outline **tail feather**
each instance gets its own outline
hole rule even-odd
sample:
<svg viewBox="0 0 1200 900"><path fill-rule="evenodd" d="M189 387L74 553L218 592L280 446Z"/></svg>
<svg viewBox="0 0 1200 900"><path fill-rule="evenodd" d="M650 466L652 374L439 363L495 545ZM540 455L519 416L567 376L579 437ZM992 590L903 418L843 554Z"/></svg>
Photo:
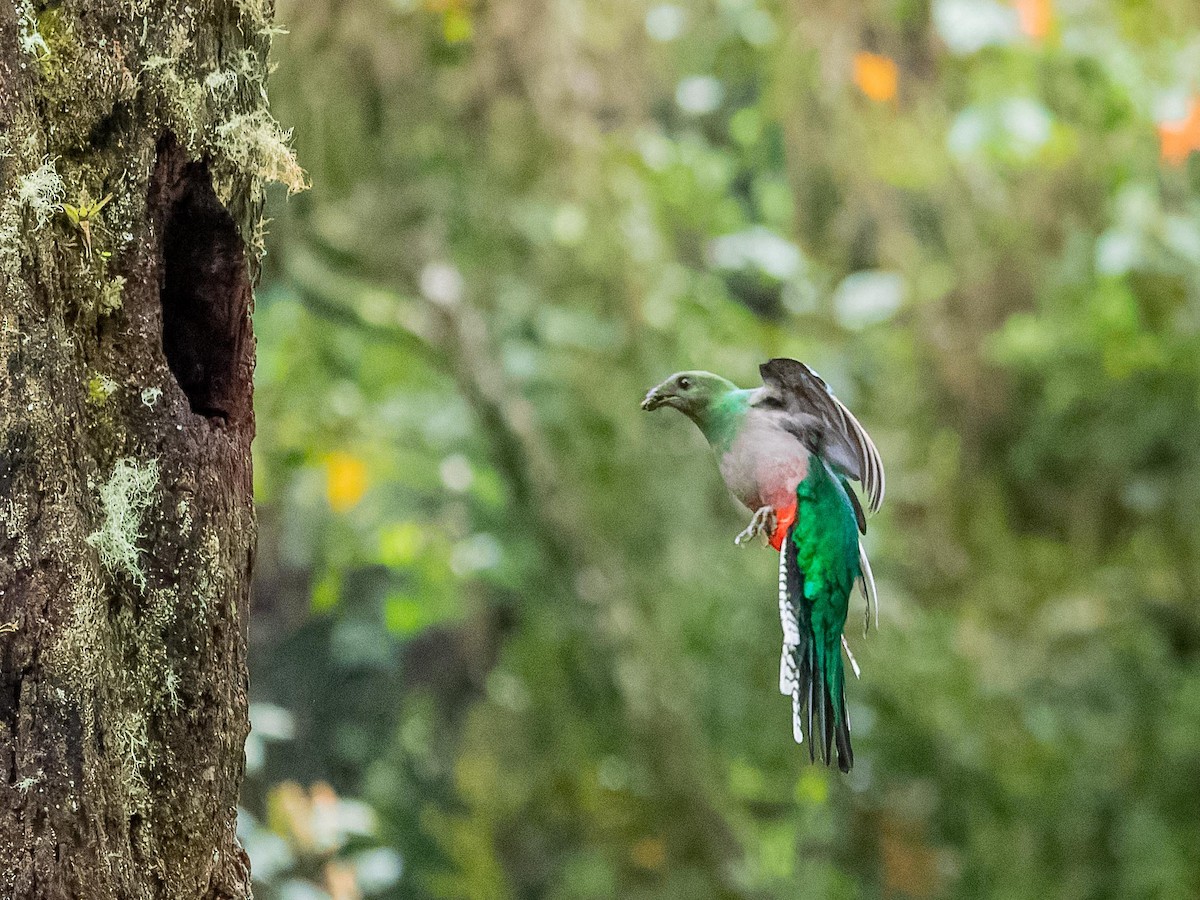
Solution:
<svg viewBox="0 0 1200 900"><path fill-rule="evenodd" d="M808 737L810 760L815 762L819 745L822 761L827 765L831 763L835 745L839 769L849 771L853 762L849 717L845 699L845 684L840 635L820 647L812 623L809 606L804 597L804 577L799 568L790 531L781 551L780 574L780 611L784 637L781 659L780 691L792 697L793 735L798 744ZM813 728L819 726L819 739Z"/></svg>
<svg viewBox="0 0 1200 900"><path fill-rule="evenodd" d="M812 677L812 662L811 655L812 647L811 642L804 648L806 663L804 668L805 674L803 678L807 685L805 705L807 710L807 733L809 737L809 745L810 761L815 762L816 754L816 742L813 738L813 717L816 706L815 689L816 682ZM804 689L802 685L798 690L798 694L804 695Z"/></svg>
<svg viewBox="0 0 1200 900"><path fill-rule="evenodd" d="M861 574L858 580L866 600L864 627L864 637L869 630L872 623L872 611L874 620L874 626L878 631L879 623L878 598L873 574L865 548L860 539L859 546L859 559Z"/></svg>
<svg viewBox="0 0 1200 900"><path fill-rule="evenodd" d="M844 683L840 695L840 702L843 714L835 733L839 765L842 771L847 771L853 766L853 753L850 741L850 724L848 707L846 705Z"/></svg>
<svg viewBox="0 0 1200 900"><path fill-rule="evenodd" d="M822 761L829 766L831 746L831 736L829 730L829 721L832 717L831 703L826 693L818 685L822 680L814 676L812 692L816 695L813 699L820 706L820 716Z"/></svg>
<svg viewBox="0 0 1200 900"><path fill-rule="evenodd" d="M780 693L791 697L794 693L798 679L796 650L800 645L800 632L795 610L791 599L793 595L789 580L788 554L786 550L788 544L785 540L780 556L779 587L779 608L783 639L780 664Z"/></svg>

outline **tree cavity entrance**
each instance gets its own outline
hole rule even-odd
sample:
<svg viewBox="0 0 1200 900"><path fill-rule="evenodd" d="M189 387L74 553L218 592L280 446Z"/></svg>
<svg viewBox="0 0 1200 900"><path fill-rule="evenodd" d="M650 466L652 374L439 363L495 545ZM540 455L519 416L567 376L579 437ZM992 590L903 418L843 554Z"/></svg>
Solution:
<svg viewBox="0 0 1200 900"><path fill-rule="evenodd" d="M159 275L164 354L169 368L189 402L193 412L219 424L237 424L251 412L252 350L250 314L252 293L242 239L235 222L215 194L206 161L189 161L185 151L171 136L161 141L149 198L149 210L161 239Z"/></svg>

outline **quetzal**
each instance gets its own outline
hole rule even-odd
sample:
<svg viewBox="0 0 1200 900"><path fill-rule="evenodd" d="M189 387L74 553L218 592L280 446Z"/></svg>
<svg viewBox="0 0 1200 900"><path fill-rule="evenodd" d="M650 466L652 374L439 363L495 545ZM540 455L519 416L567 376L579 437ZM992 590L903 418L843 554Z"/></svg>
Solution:
<svg viewBox="0 0 1200 900"><path fill-rule="evenodd" d="M861 425L815 372L799 361L779 357L760 366L763 387L743 390L724 378L705 371L679 372L651 390L641 405L646 411L668 406L679 410L697 424L717 455L721 475L732 493L754 514L749 526L735 540L739 545L762 533L780 553L779 600L784 638L780 671L780 691L792 698L794 739L800 744L808 733L811 760L817 758L816 719L823 762L829 764L834 741L840 769L847 772L853 763L841 648L858 672L843 635L850 595L857 583L867 599L867 625L877 605L874 580L860 537L866 530L865 512L847 480L860 481L872 513L880 507L884 493L884 470L876 447Z"/></svg>

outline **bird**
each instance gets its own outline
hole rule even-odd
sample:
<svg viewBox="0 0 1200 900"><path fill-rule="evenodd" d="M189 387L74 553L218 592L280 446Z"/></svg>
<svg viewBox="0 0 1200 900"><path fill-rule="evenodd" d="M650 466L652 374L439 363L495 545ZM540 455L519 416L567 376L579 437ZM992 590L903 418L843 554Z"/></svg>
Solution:
<svg viewBox="0 0 1200 900"><path fill-rule="evenodd" d="M797 743L809 742L809 758L830 765L835 745L838 768L847 773L853 764L842 649L857 677L860 672L844 636L850 596L857 585L866 599L866 628L870 627L873 610L878 626L878 602L873 574L861 538L866 532L866 513L849 481L859 481L869 510L876 513L884 499L885 475L879 452L864 428L813 369L794 359L776 357L759 366L762 387L746 389L708 371L680 371L650 390L640 405L644 411L673 407L695 422L715 452L721 477L734 496L753 514L749 526L734 539L741 546L762 535L779 554L779 607L784 638L780 666L780 692L792 699L792 734Z"/></svg>

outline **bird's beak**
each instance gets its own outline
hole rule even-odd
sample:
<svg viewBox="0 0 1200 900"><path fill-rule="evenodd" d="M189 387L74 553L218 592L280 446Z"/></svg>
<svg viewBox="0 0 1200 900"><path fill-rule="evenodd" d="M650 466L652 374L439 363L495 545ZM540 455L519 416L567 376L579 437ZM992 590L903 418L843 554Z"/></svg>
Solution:
<svg viewBox="0 0 1200 900"><path fill-rule="evenodd" d="M652 411L666 404L672 395L665 392L661 385L649 391L641 404L641 409L647 411Z"/></svg>

